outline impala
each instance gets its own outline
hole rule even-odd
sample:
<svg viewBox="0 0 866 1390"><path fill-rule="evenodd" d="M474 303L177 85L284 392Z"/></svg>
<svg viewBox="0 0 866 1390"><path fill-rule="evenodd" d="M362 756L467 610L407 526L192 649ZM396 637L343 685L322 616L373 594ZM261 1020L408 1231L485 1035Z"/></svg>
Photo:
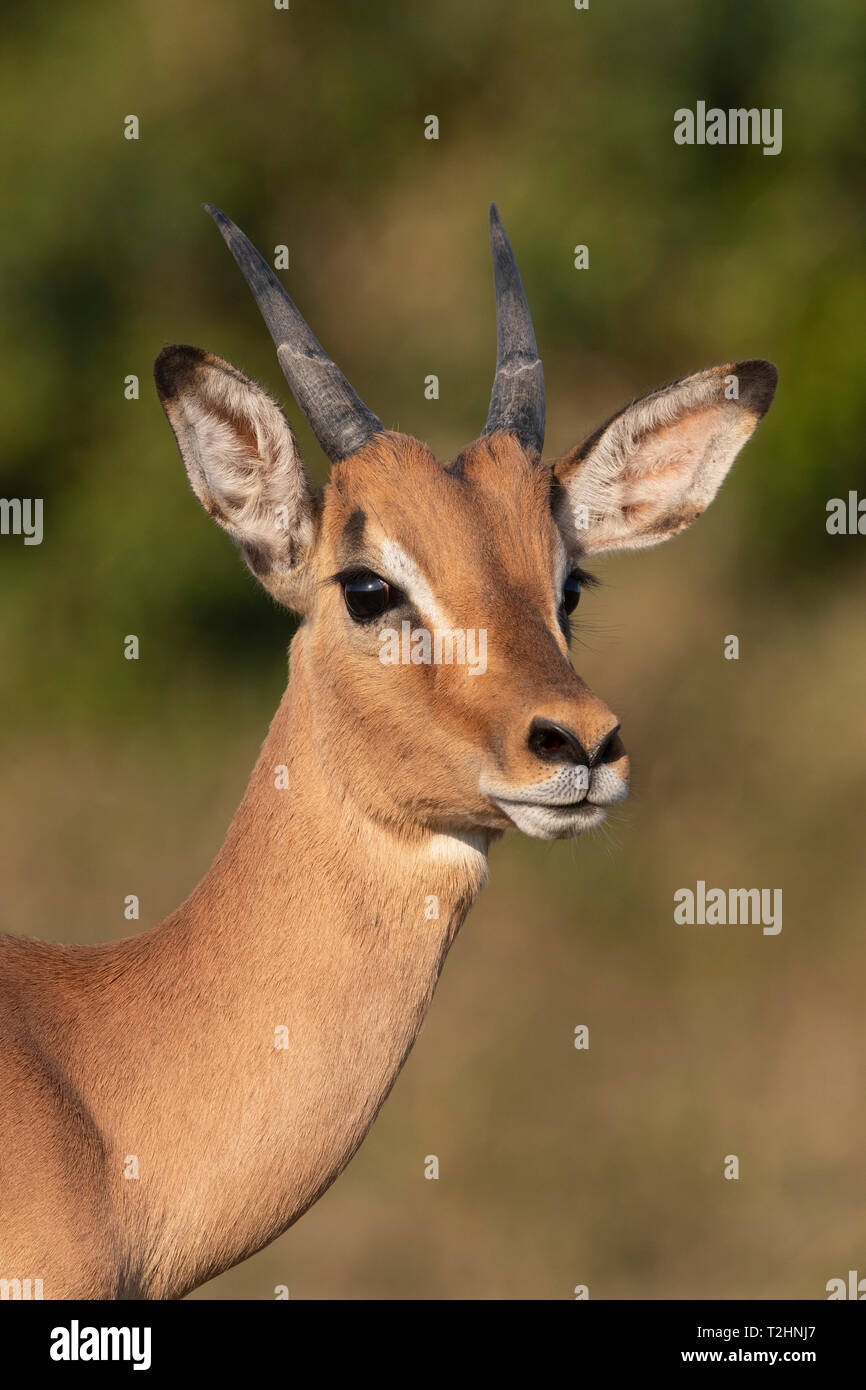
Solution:
<svg viewBox="0 0 866 1390"><path fill-rule="evenodd" d="M302 616L291 646L291 677L234 820L213 865L186 901L162 923L137 937L95 946L58 945L8 935L0 938L0 1077L4 1124L0 1160L0 1277L43 1279L45 1298L177 1298L264 1247L313 1205L351 1159L387 1096L415 1040L451 944L485 878L489 843L513 826L539 838L572 838L597 825L627 791L628 765L616 718L577 675L569 660L569 616L580 596L586 558L602 551L653 545L682 530L704 510L773 398L777 372L767 361L745 360L685 377L630 404L550 467L542 461L545 405L542 368L516 263L495 208L490 210L499 346L490 409L482 435L451 462L441 464L420 441L385 429L324 352L270 268L225 214L208 207L262 310L290 389L334 468L324 491L310 485L284 412L263 389L226 361L191 346L169 346L156 359L155 382L194 491L270 595ZM432 632L485 632L485 672L459 662L382 662L380 633L405 623Z"/></svg>

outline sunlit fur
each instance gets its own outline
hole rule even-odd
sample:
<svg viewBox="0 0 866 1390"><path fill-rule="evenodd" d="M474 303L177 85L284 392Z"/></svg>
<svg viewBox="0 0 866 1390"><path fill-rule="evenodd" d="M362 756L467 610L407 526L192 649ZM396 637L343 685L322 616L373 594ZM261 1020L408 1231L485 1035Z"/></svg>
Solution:
<svg viewBox="0 0 866 1390"><path fill-rule="evenodd" d="M195 349L170 348L158 359L157 384L198 498L236 542L265 588L304 616L291 648L291 678L224 844L199 886L168 919L142 936L97 947L70 947L0 936L0 1085L6 1125L0 1153L0 1276L43 1278L45 1297L178 1297L264 1246L297 1219L336 1178L366 1134L412 1046L451 943L485 878L489 840L516 822L536 834L575 835L625 792L628 762L619 744L589 789L594 811L561 809L575 788L528 746L530 723L538 715L570 728L589 750L614 728L615 718L570 665L559 605L565 574L586 552L664 538L702 509L760 414L755 391L743 390L740 405L723 404L724 367L704 375L699 392L677 383L649 408L638 404L551 470L504 432L480 439L447 468L413 438L382 433L336 469L322 496L307 483L291 431L279 407L232 366ZM349 565L396 567L418 605L460 627L487 630L489 668L481 678L458 665L382 665L377 624L353 622L335 576ZM592 527L575 529L575 507L590 499ZM284 1027L288 1048L274 1047Z"/></svg>

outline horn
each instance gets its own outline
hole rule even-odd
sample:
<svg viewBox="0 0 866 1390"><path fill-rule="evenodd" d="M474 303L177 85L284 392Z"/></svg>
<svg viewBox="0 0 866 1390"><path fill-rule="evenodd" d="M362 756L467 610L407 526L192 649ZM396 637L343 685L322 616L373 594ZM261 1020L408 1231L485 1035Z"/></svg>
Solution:
<svg viewBox="0 0 866 1390"><path fill-rule="evenodd" d="M493 262L497 315L497 363L488 416L483 434L505 429L516 434L522 446L541 452L543 448L545 421L545 401L544 378L529 310L515 259L495 204L490 205L490 237Z"/></svg>
<svg viewBox="0 0 866 1390"><path fill-rule="evenodd" d="M358 452L374 435L385 432L382 422L366 407L337 366L327 355L271 268L240 229L219 208L204 203L205 210L212 216L251 290L276 346L278 359L286 379L319 444L332 463L340 462Z"/></svg>

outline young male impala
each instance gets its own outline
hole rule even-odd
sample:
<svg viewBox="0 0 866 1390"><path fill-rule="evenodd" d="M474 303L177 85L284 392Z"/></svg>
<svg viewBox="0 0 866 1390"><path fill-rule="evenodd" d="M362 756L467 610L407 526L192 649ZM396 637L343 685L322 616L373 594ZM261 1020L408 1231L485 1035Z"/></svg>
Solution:
<svg viewBox="0 0 866 1390"><path fill-rule="evenodd" d="M326 355L267 264L224 213L209 209L257 299L291 390L334 468L323 492L310 485L284 412L263 390L230 363L190 346L167 346L156 361L156 384L196 495L271 595L303 617L291 646L291 678L224 844L203 881L170 917L138 937L94 947L0 937L0 1068L4 1136L0 1151L0 1278L43 1278L44 1297L177 1298L271 1242L323 1194L360 1145L412 1047L454 937L485 878L489 843L513 825L542 839L573 837L597 825L627 791L628 764L615 715L586 686L569 661L568 616L579 600L585 556L665 541L701 514L772 400L777 372L764 360L740 361L683 378L632 403L550 467L542 462L545 407L542 369L517 267L495 207L491 213L499 356L483 435L451 462L441 464L420 441L385 429ZM429 631L484 630L488 667L482 676L459 662L382 663L380 631L406 622Z"/></svg>

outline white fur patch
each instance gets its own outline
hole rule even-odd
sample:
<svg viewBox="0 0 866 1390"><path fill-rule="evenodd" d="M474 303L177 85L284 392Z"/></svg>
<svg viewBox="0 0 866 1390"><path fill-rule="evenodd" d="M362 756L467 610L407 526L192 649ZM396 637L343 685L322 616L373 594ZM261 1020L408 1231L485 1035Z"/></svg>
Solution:
<svg viewBox="0 0 866 1390"><path fill-rule="evenodd" d="M556 598L555 603L554 620L556 623L558 610L562 601L564 584L569 572L569 559L566 547L561 535L557 531L556 577L555 592Z"/></svg>
<svg viewBox="0 0 866 1390"><path fill-rule="evenodd" d="M628 793L628 783L615 769L614 764L602 764L588 773L587 768L569 764L560 767L556 773L541 782L520 787L481 781L480 790L504 812L518 829L536 838L549 839L574 837L600 824L609 806L625 799Z"/></svg>
<svg viewBox="0 0 866 1390"><path fill-rule="evenodd" d="M395 585L404 591L412 603L424 616L433 630L452 631L453 624L438 603L427 580L416 563L402 548L398 543L390 539L385 539L382 545L382 567Z"/></svg>
<svg viewBox="0 0 866 1390"><path fill-rule="evenodd" d="M433 834L429 841L428 850L429 856L436 864L442 864L462 870L468 870L476 873L481 872L486 877L488 867L486 838L482 835L456 831L449 834Z"/></svg>

